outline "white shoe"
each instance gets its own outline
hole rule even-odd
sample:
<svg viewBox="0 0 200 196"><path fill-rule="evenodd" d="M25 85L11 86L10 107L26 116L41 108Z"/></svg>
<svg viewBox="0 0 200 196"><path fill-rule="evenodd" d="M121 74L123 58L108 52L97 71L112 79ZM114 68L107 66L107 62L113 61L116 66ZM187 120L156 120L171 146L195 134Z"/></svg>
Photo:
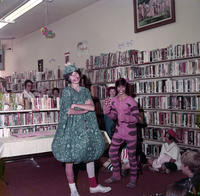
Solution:
<svg viewBox="0 0 200 196"><path fill-rule="evenodd" d="M93 188L94 187L90 187L90 193L106 193L110 191L111 191L111 187L106 187L99 184L98 186L97 184L97 186Z"/></svg>
<svg viewBox="0 0 200 196"><path fill-rule="evenodd" d="M77 191L73 191L72 193L71 191L71 196L80 196L78 192Z"/></svg>

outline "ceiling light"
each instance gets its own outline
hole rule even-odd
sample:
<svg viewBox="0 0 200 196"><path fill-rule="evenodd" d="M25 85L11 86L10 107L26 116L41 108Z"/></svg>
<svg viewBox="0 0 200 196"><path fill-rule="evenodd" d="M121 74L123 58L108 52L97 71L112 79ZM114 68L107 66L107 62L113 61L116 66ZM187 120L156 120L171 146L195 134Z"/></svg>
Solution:
<svg viewBox="0 0 200 196"><path fill-rule="evenodd" d="M15 18L16 19L28 11L42 2L44 0L29 0L29 1L19 7L18 7L10 13L2 18L0 19L5 22L0 22L0 28L4 27L6 24L14 22Z"/></svg>
<svg viewBox="0 0 200 196"><path fill-rule="evenodd" d="M0 23L0 29L7 25L9 23L1 22Z"/></svg>

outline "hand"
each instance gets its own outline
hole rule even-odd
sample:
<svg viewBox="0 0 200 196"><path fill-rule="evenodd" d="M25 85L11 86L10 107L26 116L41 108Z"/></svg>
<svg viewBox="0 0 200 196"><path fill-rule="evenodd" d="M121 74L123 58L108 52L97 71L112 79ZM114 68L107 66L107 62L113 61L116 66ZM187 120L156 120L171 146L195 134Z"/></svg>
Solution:
<svg viewBox="0 0 200 196"><path fill-rule="evenodd" d="M76 106L76 104L72 104L71 107L71 109L74 109Z"/></svg>
<svg viewBox="0 0 200 196"><path fill-rule="evenodd" d="M105 105L109 107L111 106L111 99L106 99L105 101Z"/></svg>
<svg viewBox="0 0 200 196"><path fill-rule="evenodd" d="M73 114L73 109L70 108L67 113L69 115Z"/></svg>

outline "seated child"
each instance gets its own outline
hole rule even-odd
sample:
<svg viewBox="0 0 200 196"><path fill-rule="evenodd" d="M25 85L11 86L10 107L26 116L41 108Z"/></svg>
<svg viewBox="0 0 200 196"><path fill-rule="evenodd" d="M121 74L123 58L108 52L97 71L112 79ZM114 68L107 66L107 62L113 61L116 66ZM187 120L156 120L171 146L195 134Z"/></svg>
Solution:
<svg viewBox="0 0 200 196"><path fill-rule="evenodd" d="M151 170L156 171L164 171L165 173L169 173L173 171L180 170L181 168L181 157L180 150L177 144L176 145L177 140L176 137L176 133L171 129L169 130L168 130L165 136L166 140L164 144L162 146L160 154L158 158L154 160L148 160L148 163L153 167L150 167Z"/></svg>

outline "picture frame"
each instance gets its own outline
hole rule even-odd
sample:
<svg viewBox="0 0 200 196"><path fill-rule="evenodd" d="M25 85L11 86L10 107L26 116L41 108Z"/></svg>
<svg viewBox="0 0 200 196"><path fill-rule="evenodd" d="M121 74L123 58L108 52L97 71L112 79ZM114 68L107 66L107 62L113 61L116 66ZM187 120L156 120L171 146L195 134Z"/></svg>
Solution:
<svg viewBox="0 0 200 196"><path fill-rule="evenodd" d="M134 14L134 19L135 33L158 27L164 25L175 22L175 0L133 0Z"/></svg>
<svg viewBox="0 0 200 196"><path fill-rule="evenodd" d="M4 61L4 52L1 48L0 51L0 71L1 71L5 70Z"/></svg>
<svg viewBox="0 0 200 196"><path fill-rule="evenodd" d="M43 63L43 59L39 59L38 62L38 72L43 72L44 70Z"/></svg>

